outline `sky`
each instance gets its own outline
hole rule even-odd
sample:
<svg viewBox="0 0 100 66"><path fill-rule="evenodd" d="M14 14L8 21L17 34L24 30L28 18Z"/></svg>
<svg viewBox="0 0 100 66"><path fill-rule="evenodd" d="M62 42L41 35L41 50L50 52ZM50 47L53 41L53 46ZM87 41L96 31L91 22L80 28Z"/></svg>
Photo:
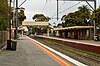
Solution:
<svg viewBox="0 0 100 66"><path fill-rule="evenodd" d="M56 18L57 8L56 4L57 6L57 2L56 1L58 0L26 0L26 2L20 7L24 7L25 9L25 14L27 19L25 20L28 21L32 21L32 17L36 14L41 14L41 13L45 15L45 16L49 16L51 18ZM59 15L59 18L63 17L62 16L71 12L72 12L76 11L78 7L83 5L87 5L87 3L82 1L83 2L79 1L59 1L59 12L61 12L57 15ZM60 19L58 19L60 20L55 19L51 19L50 22L52 25L55 21L56 24L61 23ZM100 5L100 0L96 0L97 2L96 1L97 5L97 9ZM18 0L18 4L20 5L24 0ZM93 7L94 5L93 6L94 3L93 2L89 2Z"/></svg>

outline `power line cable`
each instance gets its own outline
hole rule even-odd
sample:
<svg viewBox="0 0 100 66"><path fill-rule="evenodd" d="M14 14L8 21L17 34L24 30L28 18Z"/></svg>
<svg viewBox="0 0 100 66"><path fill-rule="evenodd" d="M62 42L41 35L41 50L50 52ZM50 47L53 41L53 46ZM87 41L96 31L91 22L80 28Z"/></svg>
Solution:
<svg viewBox="0 0 100 66"><path fill-rule="evenodd" d="M19 7L23 5L26 1L27 0L24 0L19 6Z"/></svg>
<svg viewBox="0 0 100 66"><path fill-rule="evenodd" d="M82 2L79 2L77 3L72 6L71 6L68 8L64 10L59 12L59 14L66 11L67 10L72 8L81 3Z"/></svg>
<svg viewBox="0 0 100 66"><path fill-rule="evenodd" d="M62 5L61 3L61 6L57 9L61 9L62 7L65 3L65 0ZM56 11L54 14L55 16Z"/></svg>
<svg viewBox="0 0 100 66"><path fill-rule="evenodd" d="M65 3L64 1L63 4L58 8L61 9L62 7Z"/></svg>
<svg viewBox="0 0 100 66"><path fill-rule="evenodd" d="M47 1L49 0L46 0L46 1L41 12L43 12L46 7L47 3L51 1L52 0Z"/></svg>
<svg viewBox="0 0 100 66"><path fill-rule="evenodd" d="M47 1L43 7L42 12L43 12L47 4Z"/></svg>
<svg viewBox="0 0 100 66"><path fill-rule="evenodd" d="M64 0L63 4L57 9L61 9L62 7L66 2ZM54 14L55 16L56 11ZM70 2L69 0L68 2ZM55 19L55 18L54 17L54 19ZM58 17L58 19L59 19L59 18Z"/></svg>
<svg viewBox="0 0 100 66"><path fill-rule="evenodd" d="M71 6L66 9L61 11L58 13L59 14L66 11L67 10L72 8L76 6L82 2L83 1L79 2ZM56 16L57 14L56 15L55 13L52 17Z"/></svg>

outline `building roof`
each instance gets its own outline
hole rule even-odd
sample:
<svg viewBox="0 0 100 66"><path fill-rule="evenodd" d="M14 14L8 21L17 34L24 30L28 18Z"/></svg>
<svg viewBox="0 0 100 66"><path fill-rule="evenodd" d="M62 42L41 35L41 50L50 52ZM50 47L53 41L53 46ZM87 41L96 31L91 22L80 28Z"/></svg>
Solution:
<svg viewBox="0 0 100 66"><path fill-rule="evenodd" d="M79 29L83 29L94 28L94 26L73 26L71 27L59 28L55 28L52 30L57 31L62 30L66 30Z"/></svg>

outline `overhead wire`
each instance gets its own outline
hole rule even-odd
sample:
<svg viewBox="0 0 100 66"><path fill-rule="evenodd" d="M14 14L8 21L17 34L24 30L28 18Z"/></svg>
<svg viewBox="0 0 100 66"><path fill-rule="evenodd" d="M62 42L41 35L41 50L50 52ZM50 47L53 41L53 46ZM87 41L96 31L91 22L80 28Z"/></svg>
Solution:
<svg viewBox="0 0 100 66"><path fill-rule="evenodd" d="M61 9L62 7L66 2L64 1L62 5L61 3L61 6L57 9ZM54 15L57 15L55 13L57 12L55 12ZM68 2L70 2L69 0ZM54 17L54 19L55 19L55 18ZM58 19L59 19L59 18L58 17Z"/></svg>
<svg viewBox="0 0 100 66"><path fill-rule="evenodd" d="M81 3L82 2L79 2L71 6L66 9L59 12L59 14L66 11L67 10L72 8Z"/></svg>
<svg viewBox="0 0 100 66"><path fill-rule="evenodd" d="M64 1L62 5L61 3L61 6L57 9L61 9L62 7L65 3Z"/></svg>
<svg viewBox="0 0 100 66"><path fill-rule="evenodd" d="M44 5L42 10L40 11L43 12L44 11L47 5L48 1L48 0L46 0L45 4ZM50 3L51 0L49 0Z"/></svg>
<svg viewBox="0 0 100 66"><path fill-rule="evenodd" d="M47 4L47 2L46 2L43 7L42 12L43 12Z"/></svg>
<svg viewBox="0 0 100 66"><path fill-rule="evenodd" d="M59 12L57 13L59 14L66 11L67 10L68 10L76 6L82 2L82 1L79 2L71 6L66 9ZM52 17L56 16L58 14L54 14Z"/></svg>

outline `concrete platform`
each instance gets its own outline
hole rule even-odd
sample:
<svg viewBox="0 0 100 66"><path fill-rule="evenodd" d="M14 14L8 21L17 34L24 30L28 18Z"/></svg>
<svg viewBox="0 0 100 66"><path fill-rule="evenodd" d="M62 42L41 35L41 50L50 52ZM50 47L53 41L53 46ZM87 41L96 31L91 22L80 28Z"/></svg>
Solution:
<svg viewBox="0 0 100 66"><path fill-rule="evenodd" d="M10 51L9 49L9 51L5 49L0 52L0 66L67 66L65 65L61 65L60 63L56 62L60 60L54 61L56 60L46 54L45 52L40 49L34 44L33 45L33 41L32 43L25 35L24 37L19 40L18 39L17 50L15 51ZM69 66L71 66L70 64Z"/></svg>
<svg viewBox="0 0 100 66"><path fill-rule="evenodd" d="M95 53L100 54L100 50L99 52L100 48L100 41L86 40L81 40L69 39L61 38L53 37L49 37L45 36L37 35L37 37L41 38L55 41L61 43L65 43L69 46L83 50Z"/></svg>

